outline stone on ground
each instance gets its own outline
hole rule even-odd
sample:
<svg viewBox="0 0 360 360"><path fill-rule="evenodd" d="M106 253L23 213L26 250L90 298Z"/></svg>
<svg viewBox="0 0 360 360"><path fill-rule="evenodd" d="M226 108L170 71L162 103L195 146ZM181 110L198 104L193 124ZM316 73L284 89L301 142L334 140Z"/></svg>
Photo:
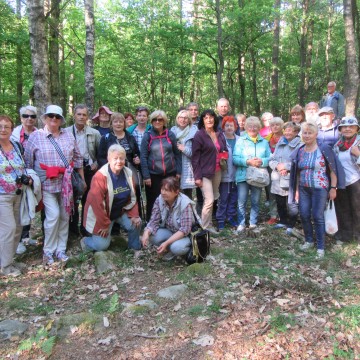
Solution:
<svg viewBox="0 0 360 360"><path fill-rule="evenodd" d="M95 252L94 257L96 269L97 273L101 274L107 272L116 270L117 266L115 264L116 254L111 251L102 251L98 252Z"/></svg>
<svg viewBox="0 0 360 360"><path fill-rule="evenodd" d="M179 285L176 285L168 287L161 290L157 293L157 296L167 299L177 299L187 290L187 286L183 284Z"/></svg>
<svg viewBox="0 0 360 360"><path fill-rule="evenodd" d="M22 334L28 329L28 325L16 320L5 320L0 322L0 339L9 339L13 336L21 335Z"/></svg>

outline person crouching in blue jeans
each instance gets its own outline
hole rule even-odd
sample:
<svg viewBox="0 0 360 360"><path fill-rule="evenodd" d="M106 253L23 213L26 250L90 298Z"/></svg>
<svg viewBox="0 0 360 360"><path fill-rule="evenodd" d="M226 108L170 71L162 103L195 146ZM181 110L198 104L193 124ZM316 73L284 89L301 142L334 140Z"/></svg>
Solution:
<svg viewBox="0 0 360 360"><path fill-rule="evenodd" d="M114 223L118 223L128 234L128 248L134 250L136 258L141 250L141 245L139 237L140 233L141 225L136 198L133 179L132 172L129 168L125 167L126 153L125 149L117 144L113 144L108 150L108 163L103 166L93 177L85 206L84 219L84 226L93 236L81 238L81 246L84 251L103 251L109 248L111 237L111 230Z"/></svg>
<svg viewBox="0 0 360 360"><path fill-rule="evenodd" d="M143 247L147 247L149 242L157 247L157 253L162 256L162 260L169 261L178 256L186 255L191 247L191 241L189 236L192 226L195 221L193 208L195 204L190 198L180 192L180 181L175 177L169 177L162 180L161 187L161 194L155 201L150 220L145 229L141 240Z"/></svg>

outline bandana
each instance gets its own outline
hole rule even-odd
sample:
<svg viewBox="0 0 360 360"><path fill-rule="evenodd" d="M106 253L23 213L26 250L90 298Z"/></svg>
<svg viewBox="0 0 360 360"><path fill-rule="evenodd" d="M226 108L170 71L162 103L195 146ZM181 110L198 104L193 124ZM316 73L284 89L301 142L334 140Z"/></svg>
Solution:
<svg viewBox="0 0 360 360"><path fill-rule="evenodd" d="M357 134L353 134L355 135L350 139L345 139L344 136L341 136L340 140L339 138L338 146L340 151L346 151L350 149L354 143L356 138Z"/></svg>

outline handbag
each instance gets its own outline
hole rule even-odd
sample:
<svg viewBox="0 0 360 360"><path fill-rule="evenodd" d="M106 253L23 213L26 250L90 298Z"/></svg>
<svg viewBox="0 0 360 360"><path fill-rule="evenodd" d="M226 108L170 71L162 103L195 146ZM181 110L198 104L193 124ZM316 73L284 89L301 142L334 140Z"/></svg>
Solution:
<svg viewBox="0 0 360 360"><path fill-rule="evenodd" d="M280 176L280 181L279 179L280 187L284 190L288 190L289 188L290 177L290 173L288 171L288 174L284 176Z"/></svg>
<svg viewBox="0 0 360 360"><path fill-rule="evenodd" d="M208 134L208 135L211 139L215 147L217 154L217 155L219 159L219 164L222 171L227 171L227 163L228 157L229 155L227 151L219 152L218 148L216 146L215 142L212 137Z"/></svg>
<svg viewBox="0 0 360 360"><path fill-rule="evenodd" d="M192 227L191 234L190 232L191 247L185 257L186 262L190 265L196 263L202 263L210 252L210 234L208 230L202 228L201 221L198 216L192 205L192 209L195 219L195 223Z"/></svg>
<svg viewBox="0 0 360 360"><path fill-rule="evenodd" d="M335 205L333 200L329 200L326 207L324 212L325 226L325 230L327 234L331 235L335 234L338 230L338 224L335 209Z"/></svg>
<svg viewBox="0 0 360 360"><path fill-rule="evenodd" d="M77 171L73 170L71 174L71 179L73 191L73 197L76 201L80 199L81 199L85 192L85 186L81 176L80 175ZM49 135L48 138L55 148L64 164L66 168L69 168L70 166L63 153L58 145L52 135Z"/></svg>
<svg viewBox="0 0 360 360"><path fill-rule="evenodd" d="M246 181L249 185L262 188L262 187L266 187L270 182L270 177L267 168L259 168L252 166L248 166L246 169Z"/></svg>

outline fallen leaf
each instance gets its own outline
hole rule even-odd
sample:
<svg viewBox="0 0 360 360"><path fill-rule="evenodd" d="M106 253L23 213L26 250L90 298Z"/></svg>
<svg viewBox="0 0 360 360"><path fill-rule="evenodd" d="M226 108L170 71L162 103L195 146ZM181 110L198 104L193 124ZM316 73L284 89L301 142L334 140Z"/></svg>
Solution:
<svg viewBox="0 0 360 360"><path fill-rule="evenodd" d="M329 276L327 277L325 278L327 279L325 279L328 284L332 284L333 283L333 279Z"/></svg>
<svg viewBox="0 0 360 360"><path fill-rule="evenodd" d="M100 339L98 342L99 345L103 345L107 346L110 345L111 341L116 339L116 337L114 336L110 336L104 339Z"/></svg>
<svg viewBox="0 0 360 360"><path fill-rule="evenodd" d="M174 306L173 310L175 311L179 311L181 308L181 303L179 302L178 304Z"/></svg>
<svg viewBox="0 0 360 360"><path fill-rule="evenodd" d="M105 316L103 318L103 323L104 327L109 327L110 325L108 318Z"/></svg>
<svg viewBox="0 0 360 360"><path fill-rule="evenodd" d="M278 298L280 299L274 299L274 301L276 301L280 306L284 306L286 304L291 300L287 299L284 299Z"/></svg>
<svg viewBox="0 0 360 360"><path fill-rule="evenodd" d="M204 346L202 347L209 346L210 346L214 344L214 338L210 335L202 335L202 336L198 338L193 340L192 342L197 345Z"/></svg>

